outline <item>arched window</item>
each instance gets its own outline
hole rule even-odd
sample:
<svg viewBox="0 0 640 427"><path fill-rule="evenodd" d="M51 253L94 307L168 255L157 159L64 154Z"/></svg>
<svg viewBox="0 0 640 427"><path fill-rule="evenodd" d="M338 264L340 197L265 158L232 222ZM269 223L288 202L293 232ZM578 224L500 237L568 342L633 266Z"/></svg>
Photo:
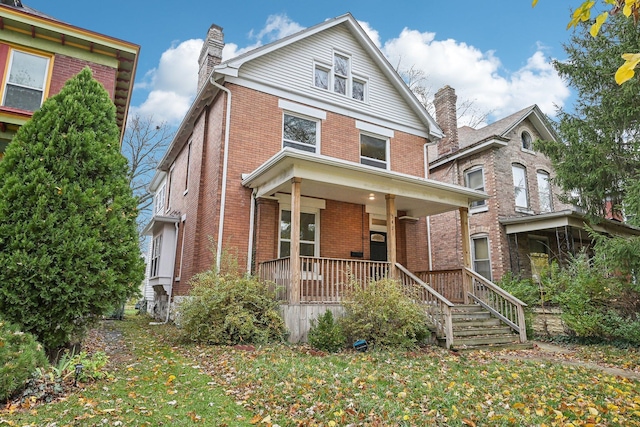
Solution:
<svg viewBox="0 0 640 427"><path fill-rule="evenodd" d="M521 135L522 148L526 150L533 150L532 142L532 138L530 134L526 131L523 131Z"/></svg>
<svg viewBox="0 0 640 427"><path fill-rule="evenodd" d="M529 207L528 199L527 178L526 173L526 169L523 165L517 164L512 164L513 182L514 188L515 204L516 208L525 208L525 209Z"/></svg>
<svg viewBox="0 0 640 427"><path fill-rule="evenodd" d="M550 178L549 173L542 170L537 170L537 179L540 204L540 210L542 213L549 212L553 212L552 195L551 186L549 178Z"/></svg>

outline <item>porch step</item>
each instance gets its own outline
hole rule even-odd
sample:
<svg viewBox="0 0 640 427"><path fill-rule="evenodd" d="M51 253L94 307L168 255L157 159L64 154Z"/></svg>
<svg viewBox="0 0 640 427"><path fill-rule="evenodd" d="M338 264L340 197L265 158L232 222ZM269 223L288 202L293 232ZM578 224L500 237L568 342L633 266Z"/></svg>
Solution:
<svg viewBox="0 0 640 427"><path fill-rule="evenodd" d="M519 337L509 326L505 325L497 318L493 317L489 311L478 305L474 304L470 305L457 305L452 308L453 349L493 348L516 345L520 344ZM438 343L444 346L447 344L444 337L438 337Z"/></svg>

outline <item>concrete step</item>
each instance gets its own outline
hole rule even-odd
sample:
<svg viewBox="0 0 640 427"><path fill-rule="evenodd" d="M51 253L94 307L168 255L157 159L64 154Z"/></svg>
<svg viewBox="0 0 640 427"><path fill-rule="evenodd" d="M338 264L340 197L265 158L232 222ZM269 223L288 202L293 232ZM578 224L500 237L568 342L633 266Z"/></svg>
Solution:
<svg viewBox="0 0 640 427"><path fill-rule="evenodd" d="M464 337L458 338L454 336L454 347L459 348L475 346L502 345L509 344L514 344L519 342L518 336L514 334L504 334L502 335L494 335L476 336Z"/></svg>

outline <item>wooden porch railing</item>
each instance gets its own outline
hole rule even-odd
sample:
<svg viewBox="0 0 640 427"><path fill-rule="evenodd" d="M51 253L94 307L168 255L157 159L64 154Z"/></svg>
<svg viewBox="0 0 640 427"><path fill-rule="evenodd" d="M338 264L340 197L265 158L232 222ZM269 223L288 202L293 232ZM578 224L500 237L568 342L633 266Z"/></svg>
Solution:
<svg viewBox="0 0 640 427"><path fill-rule="evenodd" d="M414 273L419 279L432 288L448 300L454 303L463 303L465 294L463 285L462 269L450 269L448 270L420 271Z"/></svg>
<svg viewBox="0 0 640 427"><path fill-rule="evenodd" d="M520 338L520 342L527 342L527 337L524 310L526 304L471 269L464 268L463 272L471 284L471 288L468 294L471 299L485 308L508 325L518 333Z"/></svg>
<svg viewBox="0 0 640 427"><path fill-rule="evenodd" d="M300 302L309 303L339 303L349 285L354 282L361 286L365 286L369 281L387 277L389 268L389 263L385 262L309 257L301 257L301 273ZM259 273L260 280L273 282L276 286L278 300L291 301L291 287L289 282L290 258L282 258L276 260L268 261L260 264Z"/></svg>
<svg viewBox="0 0 640 427"><path fill-rule="evenodd" d="M406 293L414 298L424 306L428 318L435 327L437 336L446 338L446 347L450 349L453 344L453 334L452 311L454 304L434 289L426 284L423 280L410 272L400 264L396 264L399 273L399 279Z"/></svg>

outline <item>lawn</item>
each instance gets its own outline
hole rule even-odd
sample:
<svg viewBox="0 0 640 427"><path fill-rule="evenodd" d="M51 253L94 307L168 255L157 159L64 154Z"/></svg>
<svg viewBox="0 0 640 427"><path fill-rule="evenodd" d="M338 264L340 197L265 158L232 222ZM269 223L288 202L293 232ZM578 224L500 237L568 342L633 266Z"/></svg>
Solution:
<svg viewBox="0 0 640 427"><path fill-rule="evenodd" d="M25 407L7 406L0 414L0 426L159 426L164 425L251 426L419 426L430 425L453 426L602 426L611 425L640 426L640 381L607 374L601 369L594 369L595 364L626 369L632 376L640 372L640 351L605 346L573 347L551 359L537 349L499 352L476 351L459 354L432 347L411 352L370 351L365 353L347 352L335 355L325 355L304 346L274 345L259 347L212 347L180 344L178 330L170 325L149 325L149 318L129 314L124 321L106 321L88 338L87 347L105 350L111 357L111 379L78 386L64 398L54 403Z"/></svg>

